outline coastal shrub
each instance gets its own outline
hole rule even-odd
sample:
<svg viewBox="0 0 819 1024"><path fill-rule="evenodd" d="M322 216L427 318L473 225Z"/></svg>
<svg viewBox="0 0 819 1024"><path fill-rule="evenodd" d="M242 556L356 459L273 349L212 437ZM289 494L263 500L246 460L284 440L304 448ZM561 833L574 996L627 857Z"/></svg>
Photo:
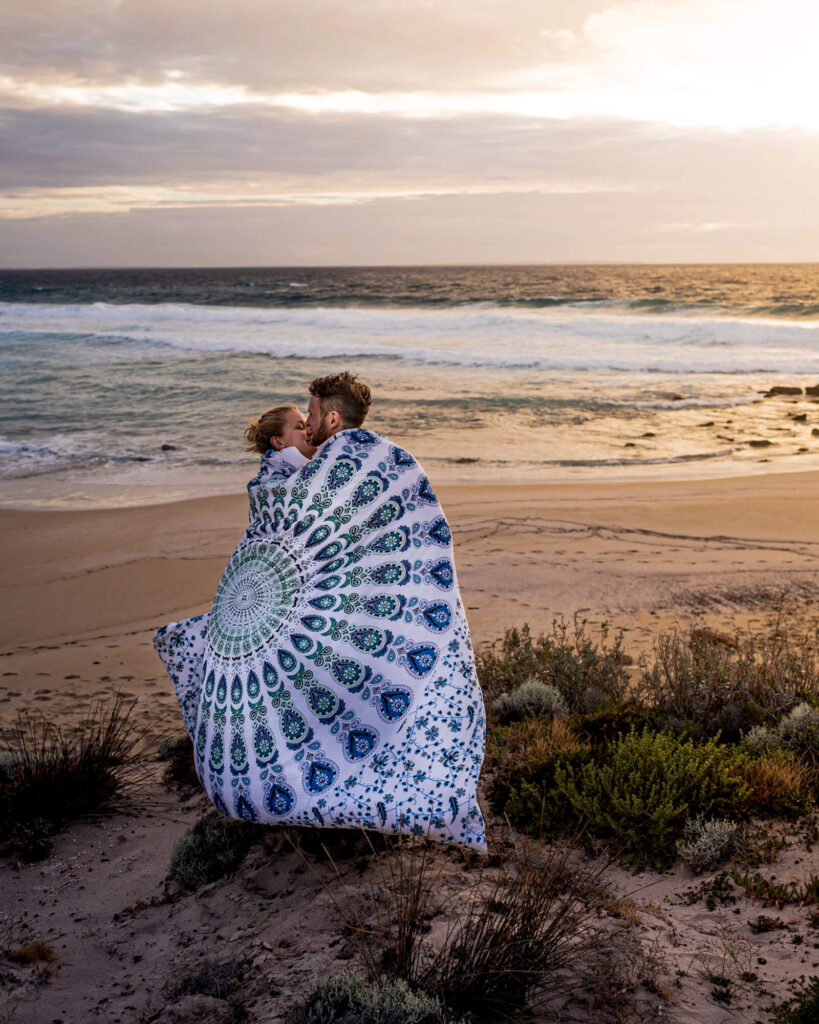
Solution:
<svg viewBox="0 0 819 1024"><path fill-rule="evenodd" d="M622 649L623 633L617 633L611 646L604 627L599 645L587 635L584 622L575 619L571 625L562 620L553 620L551 633L533 637L529 625L505 630L504 637L476 654L476 666L479 680L485 695L491 700L518 687L522 681L533 679L555 687L571 713L591 711L607 701L623 696L628 685L627 658Z"/></svg>
<svg viewBox="0 0 819 1024"><path fill-rule="evenodd" d="M502 695L494 701L493 708L497 717L502 721L517 721L532 715L548 718L565 715L567 710L565 701L559 691L554 685L531 678L515 689Z"/></svg>
<svg viewBox="0 0 819 1024"><path fill-rule="evenodd" d="M811 704L802 702L790 710L779 722L776 727L776 738L782 746L797 753L803 760L815 769L819 768L819 710Z"/></svg>
<svg viewBox="0 0 819 1024"><path fill-rule="evenodd" d="M182 974L177 976L164 987L164 997L170 1002L176 1002L188 995L202 995L226 1001L230 1001L240 988L247 966L247 959L240 957L236 957L224 960L206 959Z"/></svg>
<svg viewBox="0 0 819 1024"><path fill-rule="evenodd" d="M748 808L751 812L760 815L783 817L798 817L812 809L814 802L814 774L811 768L790 751L773 748L754 758L744 761L743 777L749 788Z"/></svg>
<svg viewBox="0 0 819 1024"><path fill-rule="evenodd" d="M698 746L690 739L684 741L670 733L656 733L646 730L619 737L602 752L597 763L559 766L555 774L555 789L564 797L580 821L587 824L592 834L620 845L627 856L638 861L650 861L661 868L672 860L686 821L699 815L706 817L744 813L748 797L748 787L742 777L744 754L711 742Z"/></svg>
<svg viewBox="0 0 819 1024"><path fill-rule="evenodd" d="M348 970L334 977L314 980L311 991L306 1000L289 1011L286 1019L292 1024L442 1024L453 1023L439 1000L424 992L413 991L403 978L378 984L368 984L360 975Z"/></svg>
<svg viewBox="0 0 819 1024"><path fill-rule="evenodd" d="M654 708L633 699L617 699L590 713L576 717L577 731L590 743L594 746L607 743L626 733L656 727L658 717Z"/></svg>
<svg viewBox="0 0 819 1024"><path fill-rule="evenodd" d="M556 774L559 768L571 765L577 768L592 760L592 750L580 740L568 722L561 719L546 720L530 718L497 732L494 737L493 758L498 768L489 788L489 799L494 810L504 815L523 831L538 834L572 818L572 806L556 788Z"/></svg>
<svg viewBox="0 0 819 1024"><path fill-rule="evenodd" d="M713 642L706 631L698 631L686 643L678 633L661 634L655 641L655 661L649 669L645 664L637 691L641 700L665 716L667 727L688 731L695 736L714 736L720 732L726 739L735 740L756 725L770 725L817 689L817 670L813 641L794 642L778 630L770 637L751 636L737 640L736 648Z"/></svg>
<svg viewBox="0 0 819 1024"><path fill-rule="evenodd" d="M262 831L260 826L226 817L217 811L212 811L196 822L189 831L175 841L172 849L169 872L169 876L186 890L193 891L204 885L217 880L237 868L241 863L252 845L260 838Z"/></svg>
<svg viewBox="0 0 819 1024"><path fill-rule="evenodd" d="M87 716L71 731L64 730L42 716L23 714L4 736L7 749L0 778L0 845L24 859L39 859L47 855L60 828L77 817L104 809L126 786L134 784L144 776L145 768L140 756L145 731L132 718L134 705L118 695L109 705L95 704Z"/></svg>
<svg viewBox="0 0 819 1024"><path fill-rule="evenodd" d="M518 1013L545 984L555 992L562 972L589 958L601 942L596 920L611 897L600 880L606 866L603 862L578 861L569 842L543 847L538 844L523 844L509 870L479 878L474 887L474 899L460 899L457 919L420 979L424 989L438 995L451 1010L483 1019L487 1014L504 1017Z"/></svg>
<svg viewBox="0 0 819 1024"><path fill-rule="evenodd" d="M564 972L596 951L599 945L599 919L611 896L601 879L607 862L580 860L570 841L546 846L534 843L515 844L511 857L503 866L477 865L470 882L452 887L442 884L449 861L432 847L400 849L382 866L387 872L383 889L393 896L386 901L373 890L371 913L362 916L352 907L352 919L345 922L375 982L400 980L436 998L450 1013L475 1019L502 1018L518 1013L545 984L553 994L565 981ZM446 928L433 939L430 925L433 917L447 915Z"/></svg>
<svg viewBox="0 0 819 1024"><path fill-rule="evenodd" d="M773 1015L773 1024L815 1024L819 1019L819 976L812 976L802 980L796 992L792 998L772 1007Z"/></svg>
<svg viewBox="0 0 819 1024"><path fill-rule="evenodd" d="M685 824L682 839L677 842L677 853L693 872L698 874L711 869L730 856L736 847L737 835L739 827L737 823L724 819L707 819L700 815Z"/></svg>

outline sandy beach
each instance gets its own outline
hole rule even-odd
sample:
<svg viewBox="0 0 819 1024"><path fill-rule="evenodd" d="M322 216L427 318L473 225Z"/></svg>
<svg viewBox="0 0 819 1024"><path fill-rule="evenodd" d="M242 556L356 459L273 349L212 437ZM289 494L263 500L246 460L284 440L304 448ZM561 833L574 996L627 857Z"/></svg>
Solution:
<svg viewBox="0 0 819 1024"><path fill-rule="evenodd" d="M809 629L819 621L815 605L819 543L815 528L819 473L809 472L701 480L513 486L438 486L453 531L458 574L474 640L479 644L498 638L506 627L529 622L534 629L547 629L553 618L579 616L625 630L625 648L636 655L650 651L657 632L706 620L716 629L762 625L775 612L784 594L793 627ZM165 622L208 610L225 562L242 535L247 516L244 494L137 508L87 511L0 511L3 578L0 626L0 720L6 724L21 710L41 707L63 720L87 708L89 701L120 691L140 699L140 709L162 729L178 726L175 699L151 644L152 630Z"/></svg>
<svg viewBox="0 0 819 1024"><path fill-rule="evenodd" d="M482 644L525 622L546 630L554 617L580 617L624 631L625 650L638 661L659 631L701 624L724 630L766 627L785 605L791 627L802 632L817 627L819 543L815 529L819 472L704 480L516 486L439 486L440 497L453 526L457 567L474 639ZM172 986L207 962L245 963L244 1002L254 1021L277 1021L315 976L354 964L357 952L341 933L338 909L327 895L334 871L319 856L309 874L293 849L257 848L238 873L178 902L166 903L163 888L172 843L207 809L204 796L169 792L156 781L133 793L115 816L73 825L60 836L51 858L42 864L0 866L5 928L13 943L45 938L57 951L57 962L44 970L22 965L8 969L3 1006L26 1022L232 1020L223 1000L198 1006L214 1016L199 1017ZM62 725L76 721L92 701L120 692L137 700L136 714L150 726L151 742L182 731L174 696L150 641L155 626L208 609L223 566L245 527L246 497L237 495L137 508L58 512L2 511L3 611L0 620L0 723L7 727L20 711L40 710ZM787 909L788 929L754 937L744 922L761 912L758 904L743 905L741 920L725 907L712 912L683 898L696 880L680 865L672 872L634 877L619 867L610 872L615 891L629 896L612 917L644 943L633 971L652 974L662 996L643 987L630 1020L665 1019L693 1024L727 1021L758 1007L759 985L738 989L732 1006L718 1005L706 976L734 950L752 964L769 996L786 997L790 980L817 967L808 910ZM340 866L354 899L366 900L374 875L356 855ZM780 878L804 879L816 861L796 844L773 869ZM442 851L448 887L454 891L468 879L471 864Z"/></svg>

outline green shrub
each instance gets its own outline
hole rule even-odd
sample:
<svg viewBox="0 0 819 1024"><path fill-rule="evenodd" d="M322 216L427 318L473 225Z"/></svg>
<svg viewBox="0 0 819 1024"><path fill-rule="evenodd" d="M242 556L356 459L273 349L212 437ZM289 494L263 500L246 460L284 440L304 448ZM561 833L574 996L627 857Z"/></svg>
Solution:
<svg viewBox="0 0 819 1024"><path fill-rule="evenodd" d="M493 709L500 721L519 721L531 715L548 718L565 715L567 710L565 701L557 688L553 685L531 678L515 689L502 695L494 701Z"/></svg>
<svg viewBox="0 0 819 1024"><path fill-rule="evenodd" d="M74 818L104 809L124 787L141 779L145 769L139 755L144 733L132 718L133 706L118 695L110 705L96 704L75 730L65 731L42 716L20 715L16 725L4 735L7 748L0 777L0 845L25 859L39 859L47 855L60 828Z"/></svg>
<svg viewBox="0 0 819 1024"><path fill-rule="evenodd" d="M593 745L607 743L626 733L656 727L657 721L657 713L653 708L634 700L617 699L591 713L580 716L576 719L578 732Z"/></svg>
<svg viewBox="0 0 819 1024"><path fill-rule="evenodd" d="M602 751L598 764L559 767L555 774L556 789L568 802L577 816L598 838L618 842L629 857L663 866L674 858L676 841L683 833L685 822L694 817L744 813L748 797L748 788L742 780L743 754L712 743L696 746L692 740L683 741L669 733L656 733L647 730L621 736Z"/></svg>
<svg viewBox="0 0 819 1024"><path fill-rule="evenodd" d="M490 730L489 761L498 767L489 786L489 798L494 810L506 816L522 830L531 834L539 834L573 817L571 805L555 790L555 773L559 767L569 763L578 766L592 759L592 752L578 737L567 720L531 717L507 726Z"/></svg>
<svg viewBox="0 0 819 1024"><path fill-rule="evenodd" d="M172 849L169 876L180 884L185 890L194 891L203 885L217 880L238 867L253 844L261 835L261 827L225 817L219 811L212 811L195 823L193 827L176 841Z"/></svg>
<svg viewBox="0 0 819 1024"><path fill-rule="evenodd" d="M287 1018L293 1024L444 1024L448 1020L444 1007L437 999L423 992L414 992L405 980L388 981L381 985L370 985L353 971L345 971L337 976L315 981L311 992L304 1003L291 1009Z"/></svg>
<svg viewBox="0 0 819 1024"><path fill-rule="evenodd" d="M622 633L616 634L613 644L609 647L605 628L599 646L585 633L585 623L575 619L571 627L562 620L554 620L551 634L542 634L534 638L528 625L506 630L502 639L476 654L476 666L482 689L488 698L495 698L518 687L522 681L533 679L554 686L562 696L570 712L574 713L591 711L608 701L623 696L628 685L627 659L622 649Z"/></svg>
<svg viewBox="0 0 819 1024"><path fill-rule="evenodd" d="M489 789L490 804L495 811L508 817L509 821L522 831L532 835L540 835L554 830L557 826L574 820L576 816L573 804L557 781L560 773L567 770L580 771L593 760L592 750L578 746L574 751L551 753L529 761L521 761L498 773Z"/></svg>
<svg viewBox="0 0 819 1024"><path fill-rule="evenodd" d="M791 999L773 1007L773 1018L774 1024L815 1024L819 1019L819 976L812 976L801 983L800 989Z"/></svg>

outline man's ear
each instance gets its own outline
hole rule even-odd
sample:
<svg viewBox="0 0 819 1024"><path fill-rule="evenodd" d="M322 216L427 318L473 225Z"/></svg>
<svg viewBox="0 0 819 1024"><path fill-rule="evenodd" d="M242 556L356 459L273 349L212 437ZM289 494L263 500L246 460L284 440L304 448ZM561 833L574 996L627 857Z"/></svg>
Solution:
<svg viewBox="0 0 819 1024"><path fill-rule="evenodd" d="M269 440L270 445L274 450L279 451L283 449L284 445L280 438L275 436L271 436Z"/></svg>
<svg viewBox="0 0 819 1024"><path fill-rule="evenodd" d="M331 431L336 431L340 429L341 425L341 418L340 413L336 410L331 410L327 415L328 426Z"/></svg>

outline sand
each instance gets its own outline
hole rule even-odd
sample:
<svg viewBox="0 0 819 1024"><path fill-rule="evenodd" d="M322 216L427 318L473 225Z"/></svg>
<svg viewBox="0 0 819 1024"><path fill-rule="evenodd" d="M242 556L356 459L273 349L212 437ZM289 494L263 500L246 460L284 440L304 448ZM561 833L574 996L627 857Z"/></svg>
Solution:
<svg viewBox="0 0 819 1024"><path fill-rule="evenodd" d="M507 627L527 622L545 629L555 617L576 615L625 630L626 648L637 654L649 650L659 629L684 628L706 619L714 628L756 627L770 618L784 594L794 625L815 626L814 598L819 588L819 536L816 531L819 473L811 472L697 481L503 486L463 485L437 488L453 528L458 574L475 643L491 641ZM87 511L0 511L0 559L4 567L0 624L0 725L9 722L18 711L40 706L62 719L83 711L91 699L120 691L135 696L159 724L176 726L176 706L164 672L150 645L155 626L209 609L221 571L246 526L246 498L236 495L139 508Z"/></svg>
<svg viewBox="0 0 819 1024"><path fill-rule="evenodd" d="M437 487L453 528L458 573L475 643L489 642L513 624L547 628L554 617L579 615L596 628L603 622L624 630L626 650L636 658L649 653L658 631L704 624L717 629L765 627L785 605L792 629L816 629L819 551L816 523L819 472L802 472L704 480L504 486L463 485ZM172 841L204 811L202 797L183 798L154 783L130 796L130 804L112 818L74 825L61 836L51 860L40 865L0 867L5 926L15 942L40 937L54 943L61 960L45 981L31 968L4 969L0 1008L18 1006L15 1019L33 1024L87 1020L159 1020L170 977L206 956L247 955L267 980L251 1000L256 1020L278 1020L284 1008L319 973L355 962L323 889L291 851L274 871L261 852L235 876L194 897L113 919L127 905L160 897ZM137 713L151 726L152 740L181 731L171 687L151 646L152 629L166 621L208 610L223 566L244 531L246 509L244 494L137 508L73 512L0 511L3 574L0 625L0 725L7 726L20 711L41 710L62 724L74 722L93 701L120 691L137 701ZM764 1019L759 985L782 999L789 979L817 972L808 908L773 912L797 924L755 937L745 923L761 911L754 905L712 913L676 898L693 880L679 867L675 873L633 879L624 871L615 872L615 884L623 894L639 888L633 927L670 967L687 971L671 1004L655 998L651 1017L684 1022ZM734 942L749 943L761 980L727 1008L715 1001L695 957L723 943L724 926L734 927ZM794 848L772 873L801 880L818 867L815 854ZM347 865L348 883L365 893L369 876ZM454 872L472 870L454 859Z"/></svg>

